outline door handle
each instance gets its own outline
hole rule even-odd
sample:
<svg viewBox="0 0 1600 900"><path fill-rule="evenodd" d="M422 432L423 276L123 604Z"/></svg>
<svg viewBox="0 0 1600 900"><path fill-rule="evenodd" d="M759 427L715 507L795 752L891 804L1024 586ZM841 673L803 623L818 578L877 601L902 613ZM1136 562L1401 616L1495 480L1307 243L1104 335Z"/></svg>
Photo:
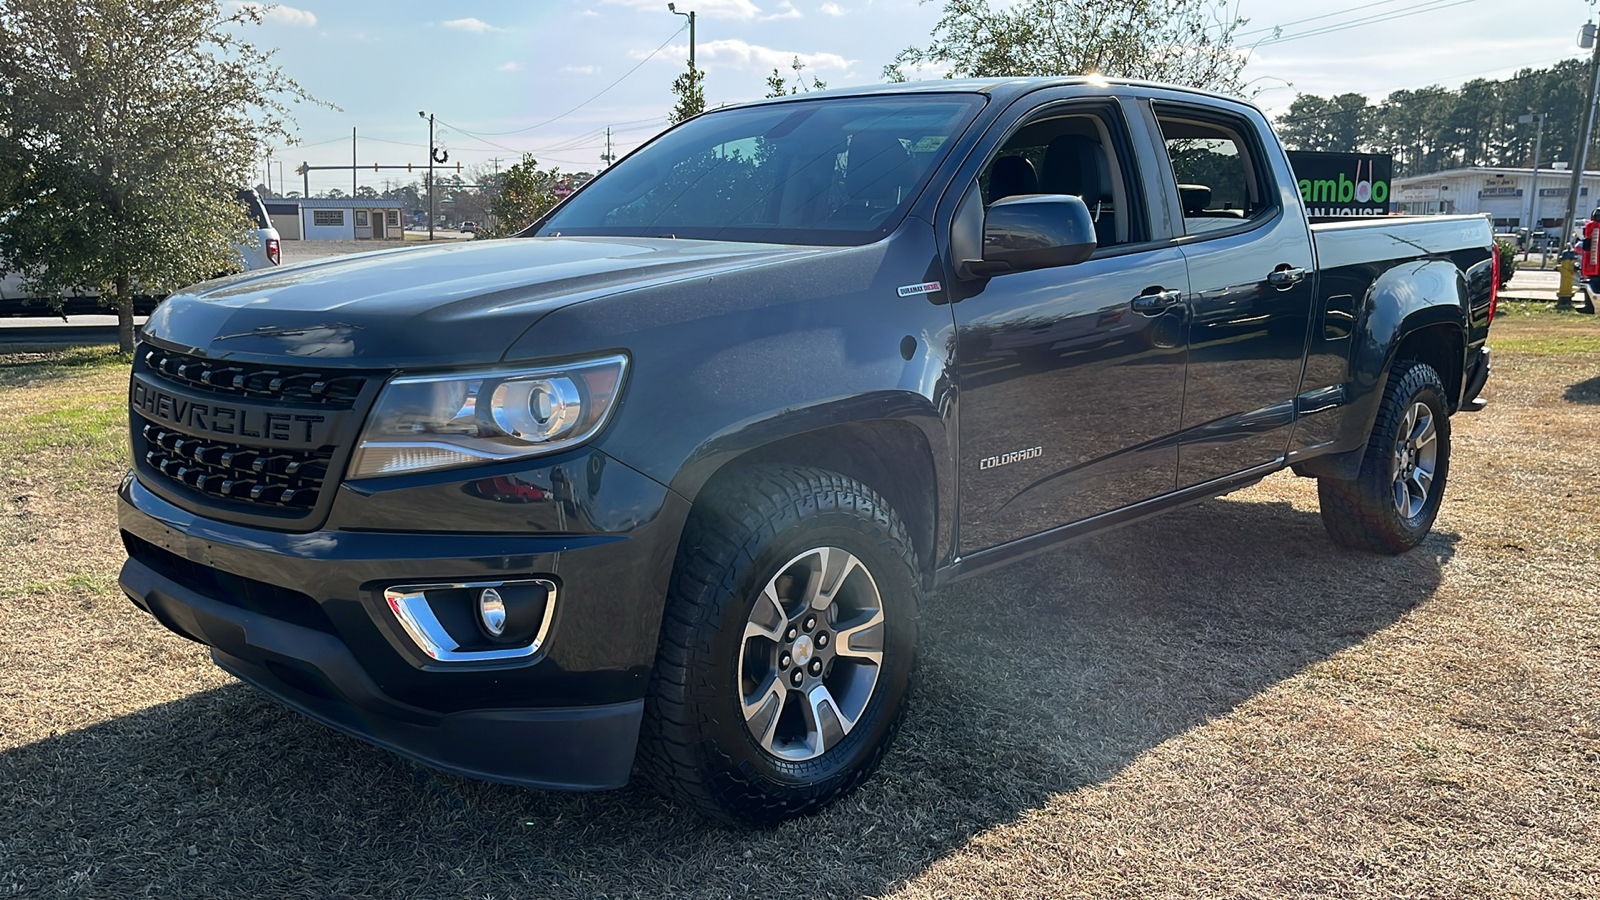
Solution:
<svg viewBox="0 0 1600 900"><path fill-rule="evenodd" d="M1154 288L1147 291L1132 300L1131 305L1134 310L1143 313L1159 313L1182 302L1183 296L1182 291Z"/></svg>
<svg viewBox="0 0 1600 900"><path fill-rule="evenodd" d="M1306 276L1306 269L1299 267L1291 267L1284 263L1269 274L1267 280L1270 285L1281 290L1285 290L1302 282Z"/></svg>

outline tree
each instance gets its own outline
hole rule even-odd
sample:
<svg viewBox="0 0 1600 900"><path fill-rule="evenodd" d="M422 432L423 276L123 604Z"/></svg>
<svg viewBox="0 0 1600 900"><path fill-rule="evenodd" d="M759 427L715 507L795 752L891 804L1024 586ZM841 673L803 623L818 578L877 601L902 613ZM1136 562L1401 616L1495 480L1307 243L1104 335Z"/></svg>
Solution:
<svg viewBox="0 0 1600 900"><path fill-rule="evenodd" d="M56 298L95 291L118 312L121 349L132 350L132 304L135 293L160 294L238 267L236 244L247 238L248 218L234 197L270 137L286 137L284 98L311 99L271 63L271 56L236 36L238 27L261 22L259 5L222 5L216 0L8 0L0 5L0 171L0 265L21 272L31 295Z"/></svg>
<svg viewBox="0 0 1600 900"><path fill-rule="evenodd" d="M690 63L685 72L679 75L673 82L671 88L674 94L678 98L675 107L669 115L669 124L676 124L701 113L705 109L704 86L704 72Z"/></svg>
<svg viewBox="0 0 1600 900"><path fill-rule="evenodd" d="M1245 23L1227 0L1025 0L997 10L986 0L944 0L944 9L927 46L906 48L885 71L886 77L903 76L902 65L946 67L952 77L999 77L1089 74L1154 80L1232 93L1241 92L1240 74L1247 58L1232 49L1234 32Z"/></svg>
<svg viewBox="0 0 1600 900"><path fill-rule="evenodd" d="M1287 147L1299 150L1345 152L1358 152L1368 149L1364 142L1370 140L1374 113L1367 96L1357 93L1346 93L1327 99L1308 94L1299 94L1291 104L1287 113L1277 120L1279 135Z"/></svg>
<svg viewBox="0 0 1600 900"><path fill-rule="evenodd" d="M827 84L814 76L809 87L802 74L805 65L796 54L791 65L795 83L791 88L776 67L766 79L768 89L767 98L773 98L817 90L826 90ZM904 76L899 81L905 81Z"/></svg>
<svg viewBox="0 0 1600 900"><path fill-rule="evenodd" d="M532 154L524 154L522 160L501 172L495 193L489 204L489 209L496 219L494 227L485 231L485 236L496 237L514 234L524 229L555 205L556 199L554 189L561 175L556 167L541 170Z"/></svg>

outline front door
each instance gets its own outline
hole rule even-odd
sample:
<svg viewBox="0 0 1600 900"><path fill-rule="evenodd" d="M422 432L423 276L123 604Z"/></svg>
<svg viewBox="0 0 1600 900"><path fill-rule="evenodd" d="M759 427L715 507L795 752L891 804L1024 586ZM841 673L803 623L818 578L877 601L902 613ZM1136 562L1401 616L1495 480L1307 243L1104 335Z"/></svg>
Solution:
<svg viewBox="0 0 1600 900"><path fill-rule="evenodd" d="M371 215L372 229L372 237L375 239L383 239L386 237L385 226L385 210L378 209L372 211Z"/></svg>
<svg viewBox="0 0 1600 900"><path fill-rule="evenodd" d="M1049 108L1022 122L985 164L977 187L985 204L1012 194L1075 193L1095 213L1100 245L1094 257L1079 265L996 276L967 289L955 305L959 388L960 546L966 555L1173 491L1185 372L1186 313L1181 300L1188 287L1184 255L1168 241L1152 242L1130 143L1119 106L1108 104Z"/></svg>

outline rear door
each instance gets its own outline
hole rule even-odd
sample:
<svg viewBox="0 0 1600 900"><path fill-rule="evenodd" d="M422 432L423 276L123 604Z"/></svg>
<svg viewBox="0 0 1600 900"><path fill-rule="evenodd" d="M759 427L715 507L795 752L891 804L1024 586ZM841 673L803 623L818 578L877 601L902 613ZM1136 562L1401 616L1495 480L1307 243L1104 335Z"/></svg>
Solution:
<svg viewBox="0 0 1600 900"><path fill-rule="evenodd" d="M966 555L1173 491L1184 378L1186 270L1183 257L1166 232L1151 227L1138 158L1154 159L1147 131L1138 152L1128 125L1128 108L1113 98L1051 101L1048 94L993 126L997 137L969 159L950 194L968 204L989 204L1005 196L1040 193L1080 195L1096 218L1099 247L1092 258L1078 265L1004 275L952 285L958 344L961 552Z"/></svg>
<svg viewBox="0 0 1600 900"><path fill-rule="evenodd" d="M1232 110L1218 105L1156 100L1151 107L1181 214L1174 226L1188 268L1190 317L1186 380L1177 480L1180 489L1283 460L1292 432L1314 296L1314 257L1308 228L1287 163L1261 139L1267 124L1251 109Z"/></svg>

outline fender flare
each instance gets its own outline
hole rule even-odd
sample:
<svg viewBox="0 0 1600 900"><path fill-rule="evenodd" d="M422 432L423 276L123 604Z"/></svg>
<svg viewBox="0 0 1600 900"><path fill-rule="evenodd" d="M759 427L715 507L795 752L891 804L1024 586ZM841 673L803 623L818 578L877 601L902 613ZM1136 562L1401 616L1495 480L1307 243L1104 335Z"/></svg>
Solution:
<svg viewBox="0 0 1600 900"><path fill-rule="evenodd" d="M1464 352L1468 330L1468 281L1455 263L1445 257L1426 260L1396 264L1378 276L1367 292L1359 310L1349 358L1349 377L1345 384L1345 408L1332 452L1295 463L1296 472L1308 477L1356 478L1387 386L1390 371L1408 337L1420 331L1444 325L1458 331Z"/></svg>
<svg viewBox="0 0 1600 900"><path fill-rule="evenodd" d="M904 517L929 515L926 553L920 564L929 573L952 551L955 514L955 475L954 440L941 409L919 392L904 390L881 390L860 395L831 398L734 423L706 439L680 465L668 487L692 503L711 481L741 464L770 461L829 466L826 454L816 462L809 451L800 456L789 455L800 443L824 436L854 435L852 467L903 477L901 485L874 485ZM898 429L905 440L862 442L861 436L880 434L885 428ZM926 509L908 509L907 492L918 488ZM913 446L923 459L900 458ZM875 455L859 453L864 447L885 451ZM931 475L931 483L924 485L918 474Z"/></svg>

